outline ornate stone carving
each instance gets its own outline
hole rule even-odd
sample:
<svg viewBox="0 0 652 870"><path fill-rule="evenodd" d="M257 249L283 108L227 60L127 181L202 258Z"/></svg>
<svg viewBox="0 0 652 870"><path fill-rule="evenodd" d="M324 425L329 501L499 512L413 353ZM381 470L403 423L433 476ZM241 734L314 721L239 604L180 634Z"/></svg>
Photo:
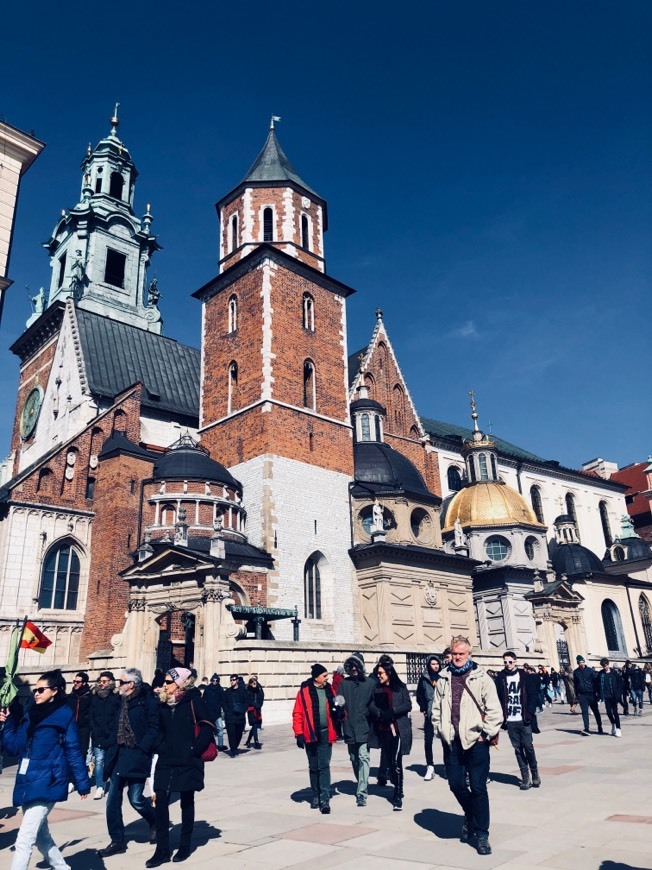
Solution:
<svg viewBox="0 0 652 870"><path fill-rule="evenodd" d="M230 598L230 593L228 590L221 588L210 587L204 589L202 596L202 602L222 602L225 600Z"/></svg>
<svg viewBox="0 0 652 870"><path fill-rule="evenodd" d="M436 607L438 599L438 594L437 589L433 581L429 580L424 590L424 599L426 604L431 607Z"/></svg>
<svg viewBox="0 0 652 870"><path fill-rule="evenodd" d="M128 603L128 612L144 612L146 609L146 598L131 598Z"/></svg>

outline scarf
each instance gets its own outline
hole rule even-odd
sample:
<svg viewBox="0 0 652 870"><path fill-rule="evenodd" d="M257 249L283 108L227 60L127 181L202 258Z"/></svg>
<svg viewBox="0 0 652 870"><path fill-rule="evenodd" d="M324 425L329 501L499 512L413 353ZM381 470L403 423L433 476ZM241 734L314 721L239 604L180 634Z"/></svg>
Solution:
<svg viewBox="0 0 652 870"><path fill-rule="evenodd" d="M107 686L97 687L95 691L96 696L104 700L109 696L113 694L114 690L114 683Z"/></svg>
<svg viewBox="0 0 652 870"><path fill-rule="evenodd" d="M457 667L452 663L448 666L451 673L456 676L461 676L467 673L476 666L470 657L465 664L461 667Z"/></svg>
<svg viewBox="0 0 652 870"><path fill-rule="evenodd" d="M177 689L173 695L167 697L166 704L172 707L176 706L188 693L188 689Z"/></svg>
<svg viewBox="0 0 652 870"><path fill-rule="evenodd" d="M133 748L136 746L136 738L130 723L128 711L130 702L140 693L140 689L136 689L130 696L123 695L121 699L121 704L118 723L117 740L118 745Z"/></svg>
<svg viewBox="0 0 652 870"><path fill-rule="evenodd" d="M29 706L26 711L29 716L29 723L27 731L28 738L31 739L35 731L43 721L61 707L66 704L66 699L62 692L58 691L51 701L43 704L37 704L33 701Z"/></svg>

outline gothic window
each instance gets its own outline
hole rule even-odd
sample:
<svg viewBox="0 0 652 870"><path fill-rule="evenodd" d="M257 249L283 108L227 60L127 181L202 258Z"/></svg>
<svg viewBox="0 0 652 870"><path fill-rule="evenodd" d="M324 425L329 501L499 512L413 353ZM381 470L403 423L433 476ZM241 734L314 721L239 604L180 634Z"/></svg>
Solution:
<svg viewBox="0 0 652 870"><path fill-rule="evenodd" d="M77 608L80 574L80 559L77 551L68 541L54 547L48 554L44 563L39 596L39 608L48 609L73 610Z"/></svg>
<svg viewBox="0 0 652 870"><path fill-rule="evenodd" d="M37 492L41 495L48 495L52 494L54 480L54 476L52 472L49 468L44 468L39 474L37 488Z"/></svg>
<svg viewBox="0 0 652 870"><path fill-rule="evenodd" d="M483 453L478 456L479 462L480 481L488 480L489 476L488 473L486 455Z"/></svg>
<svg viewBox="0 0 652 870"><path fill-rule="evenodd" d="M575 526L576 533L579 539L579 527L578 523L574 497L571 493L567 493L565 498L566 508L566 512L571 518Z"/></svg>
<svg viewBox="0 0 652 870"><path fill-rule="evenodd" d="M404 393L400 385L395 385L393 389L394 420L397 431L398 430L402 429L404 417Z"/></svg>
<svg viewBox="0 0 652 870"><path fill-rule="evenodd" d="M412 426L410 429L410 433L409 433L411 438L417 440L420 438L419 430L416 426Z"/></svg>
<svg viewBox="0 0 652 870"><path fill-rule="evenodd" d="M626 652L623 637L622 623L618 607L609 599L605 599L602 604L601 609L603 623L607 645L608 652L622 653Z"/></svg>
<svg viewBox="0 0 652 870"><path fill-rule="evenodd" d="M127 415L123 410L119 409L115 413L114 417L113 430L115 432L120 432L125 433L127 425Z"/></svg>
<svg viewBox="0 0 652 870"><path fill-rule="evenodd" d="M238 306L237 297L234 293L229 299L228 308L228 332L232 333L236 331L238 327Z"/></svg>
<svg viewBox="0 0 652 870"><path fill-rule="evenodd" d="M378 345L378 351L379 367L381 371L385 370L387 365L387 350L386 346L382 341Z"/></svg>
<svg viewBox="0 0 652 870"><path fill-rule="evenodd" d="M304 250L309 251L310 249L310 245L309 222L308 218L305 214L301 216L301 245Z"/></svg>
<svg viewBox="0 0 652 870"><path fill-rule="evenodd" d="M120 288L124 287L125 268L126 262L126 255L123 254L110 248L107 248L104 281L107 283Z"/></svg>
<svg viewBox="0 0 652 870"><path fill-rule="evenodd" d="M231 219L230 226L230 252L233 252L238 246L238 218L237 214L234 214Z"/></svg>
<svg viewBox="0 0 652 870"><path fill-rule="evenodd" d="M370 373L366 373L364 377L364 383L367 388L370 398L374 399L375 381L373 377Z"/></svg>
<svg viewBox="0 0 652 870"><path fill-rule="evenodd" d="M448 487L451 492L457 492L461 490L462 486L462 477L458 468L454 466L449 466L447 473L447 477Z"/></svg>
<svg viewBox="0 0 652 870"><path fill-rule="evenodd" d="M639 599L639 610L643 631L647 655L652 654L652 623L650 606L648 598L644 593L641 593Z"/></svg>
<svg viewBox="0 0 652 870"><path fill-rule="evenodd" d="M230 413L237 408L238 394L238 366L236 362L232 361L229 366L228 375L228 408L227 413Z"/></svg>
<svg viewBox="0 0 652 870"><path fill-rule="evenodd" d="M270 206L263 210L263 241L268 242L274 240L274 232L273 227L274 219L273 210Z"/></svg>
<svg viewBox="0 0 652 870"><path fill-rule="evenodd" d="M86 483L86 490L85 497L88 499L94 499L94 493L96 480L95 477L89 476Z"/></svg>
<svg viewBox="0 0 652 870"><path fill-rule="evenodd" d="M319 565L319 558L317 554L313 554L306 562L304 568L304 615L306 619L321 619L321 579Z"/></svg>
<svg viewBox="0 0 652 870"><path fill-rule="evenodd" d="M530 497L533 510L537 519L540 523L544 523L544 517L541 493L539 486L533 485L530 490Z"/></svg>
<svg viewBox="0 0 652 870"><path fill-rule="evenodd" d="M316 410L316 397L315 368L314 363L310 360L304 361L303 378L303 406L310 409Z"/></svg>
<svg viewBox="0 0 652 870"><path fill-rule="evenodd" d="M613 541L606 502L602 501L599 504L599 510L603 534L606 546L609 547L612 545Z"/></svg>
<svg viewBox="0 0 652 870"><path fill-rule="evenodd" d="M121 199L122 197L124 182L123 176L117 172L112 172L110 178L110 184L109 195L114 198Z"/></svg>
<svg viewBox="0 0 652 870"><path fill-rule="evenodd" d="M60 288L63 284L65 275L67 255L64 251L64 253L59 259L59 272L57 282L57 287Z"/></svg>
<svg viewBox="0 0 652 870"><path fill-rule="evenodd" d="M370 419L368 414L363 414L361 417L361 441L371 441Z"/></svg>
<svg viewBox="0 0 652 870"><path fill-rule="evenodd" d="M314 331L315 328L314 323L314 299L312 295L307 292L303 294L302 306L303 304L303 327L310 331Z"/></svg>

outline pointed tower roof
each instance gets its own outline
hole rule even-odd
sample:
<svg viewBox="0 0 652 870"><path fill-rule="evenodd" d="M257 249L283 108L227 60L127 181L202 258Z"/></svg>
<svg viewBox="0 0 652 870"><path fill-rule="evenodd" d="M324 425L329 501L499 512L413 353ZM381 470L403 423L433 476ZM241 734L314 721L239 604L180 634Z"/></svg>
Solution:
<svg viewBox="0 0 652 870"><path fill-rule="evenodd" d="M290 162L282 148L276 135L275 129L271 127L263 148L241 183L262 182L293 182L320 199L319 194L303 181Z"/></svg>

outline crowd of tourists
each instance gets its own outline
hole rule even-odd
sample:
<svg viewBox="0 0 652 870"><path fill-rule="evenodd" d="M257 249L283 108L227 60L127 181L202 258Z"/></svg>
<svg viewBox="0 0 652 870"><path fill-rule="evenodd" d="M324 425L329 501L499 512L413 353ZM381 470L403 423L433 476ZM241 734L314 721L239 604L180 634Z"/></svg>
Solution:
<svg viewBox="0 0 652 870"><path fill-rule="evenodd" d="M25 710L18 701L0 712L3 752L19 759L12 803L24 811L10 870L27 870L35 845L53 870L69 868L49 831L48 817L54 805L76 790L84 800L92 793L95 800L105 799L109 844L98 851L102 858L126 852L127 841L122 811L124 793L147 827L147 835L156 848L144 865L149 868L186 860L191 856L196 793L204 788L204 764L216 758L218 747L233 758L250 748L261 749L260 734L265 693L256 676L230 675L228 687L223 687L218 673L196 685L197 673L189 668L176 667L156 672L149 686L138 669L126 668L116 680L110 671L102 671L93 687L86 672L75 674L69 695L60 670L46 671L37 682ZM584 736L590 734L589 711L594 715L598 733L604 733L599 706L602 702L614 737L622 736L620 715L642 715L645 692L652 705L652 664L641 668L629 661L617 669L604 657L597 672L579 655L573 672L519 663L515 651L505 651L501 672L486 670L472 660L470 641L459 635L441 655L429 655L417 686L416 702L423 720L426 781L435 778L433 748L436 737L441 742L445 778L463 813L460 838L483 855L491 854L489 794L490 751L504 729L514 750L520 773L520 790L541 787L533 736L539 733L538 716L555 703L568 704L572 715L581 709ZM356 783L356 806L367 805L371 750L379 749L378 786L390 786L393 811L402 811L404 796L403 760L412 750L412 700L389 655L381 655L369 674L362 652L353 652L333 674L316 662L296 695L291 722L297 746L307 754L312 808L330 814L332 745L339 739L345 741ZM169 805L174 794L180 797L181 829L176 851L171 851ZM248 724L249 732L244 750L239 747Z"/></svg>

